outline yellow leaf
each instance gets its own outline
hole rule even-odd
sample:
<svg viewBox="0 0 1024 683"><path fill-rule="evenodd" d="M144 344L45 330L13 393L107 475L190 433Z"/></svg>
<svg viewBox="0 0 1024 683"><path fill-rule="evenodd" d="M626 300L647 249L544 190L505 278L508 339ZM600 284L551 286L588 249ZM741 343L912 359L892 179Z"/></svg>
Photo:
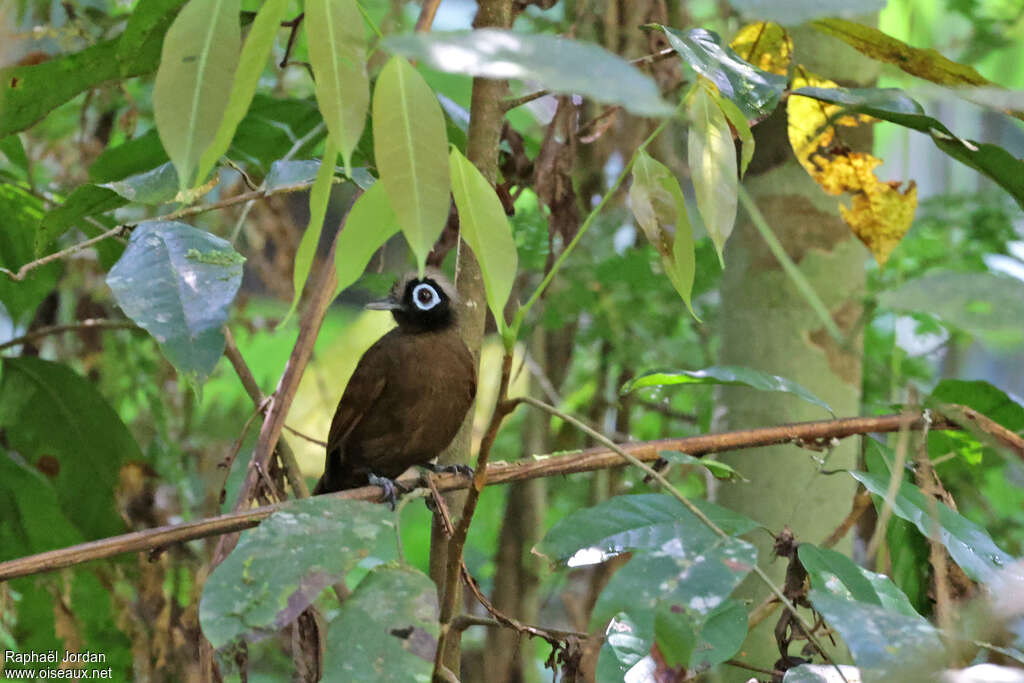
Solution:
<svg viewBox="0 0 1024 683"><path fill-rule="evenodd" d="M850 208L840 204L841 216L857 236L870 250L879 264L884 265L892 252L909 229L913 219L917 204L916 182L910 181L906 189L900 192L900 182L882 182L875 175L873 169L882 162L871 155L852 152L847 157L854 182L859 183L859 190L848 188L853 194Z"/></svg>
<svg viewBox="0 0 1024 683"><path fill-rule="evenodd" d="M869 249L880 264L884 264L912 223L917 204L916 185L912 180L902 192L899 182L884 182L875 177L874 170L882 161L869 154L851 151L840 139L835 127L853 127L875 121L866 115L840 115L841 107L800 96L791 95L787 103L788 133L791 145L799 162L826 194L835 195L851 194L850 206L839 203L840 214L856 235ZM797 67L792 86L793 90L807 86L835 89L836 84Z"/></svg>
<svg viewBox="0 0 1024 683"><path fill-rule="evenodd" d="M743 59L762 70L781 75L786 75L792 58L793 48L792 39L782 26L771 22L757 22L743 27L729 44Z"/></svg>

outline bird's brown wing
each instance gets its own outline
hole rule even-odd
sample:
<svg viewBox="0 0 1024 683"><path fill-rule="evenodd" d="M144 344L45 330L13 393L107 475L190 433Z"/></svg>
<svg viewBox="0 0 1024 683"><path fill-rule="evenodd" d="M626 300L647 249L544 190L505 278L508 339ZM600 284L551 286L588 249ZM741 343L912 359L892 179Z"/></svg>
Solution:
<svg viewBox="0 0 1024 683"><path fill-rule="evenodd" d="M370 347L361 359L349 381L333 417L327 440L325 470L315 489L314 494L340 490L342 486L345 442L366 415L370 413L387 385L387 372L379 362L386 363L386 359L380 358L378 343Z"/></svg>

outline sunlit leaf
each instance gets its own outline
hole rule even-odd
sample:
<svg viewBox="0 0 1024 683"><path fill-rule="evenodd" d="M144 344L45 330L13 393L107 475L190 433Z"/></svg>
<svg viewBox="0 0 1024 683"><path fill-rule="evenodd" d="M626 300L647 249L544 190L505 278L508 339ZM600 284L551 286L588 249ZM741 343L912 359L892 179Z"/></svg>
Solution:
<svg viewBox="0 0 1024 683"><path fill-rule="evenodd" d="M763 391L774 391L788 393L823 408L831 413L829 405L796 382L783 377L741 366L712 366L701 370L652 373L640 376L628 382L621 388L620 393L625 394L642 388L689 384L701 384L745 386Z"/></svg>
<svg viewBox="0 0 1024 683"><path fill-rule="evenodd" d="M985 342L998 347L1010 348L1020 346L1024 341L1024 284L1019 279L1006 275L988 272L965 273L949 271L938 271L907 281L895 288L879 294L879 305L895 311L922 313L934 316L945 323L978 336Z"/></svg>
<svg viewBox="0 0 1024 683"><path fill-rule="evenodd" d="M764 71L786 77L792 59L793 43L787 31L777 23L767 22L758 22L744 26L730 42L730 46L740 58Z"/></svg>
<svg viewBox="0 0 1024 683"><path fill-rule="evenodd" d="M128 317L145 329L157 340L169 361L194 385L202 385L223 353L225 341L221 328L241 283L243 257L233 250L229 242L181 222L143 222L133 232L125 252L106 278L118 304Z"/></svg>
<svg viewBox="0 0 1024 683"><path fill-rule="evenodd" d="M329 626L324 664L324 680L400 682L415 680L429 680L433 667L439 629L438 618L437 587L426 575L408 566L385 565L374 568L358 585Z"/></svg>
<svg viewBox="0 0 1024 683"><path fill-rule="evenodd" d="M154 85L153 96L154 116L161 141L176 169L181 190L192 187L197 179L196 171L203 152L214 140L230 98L241 45L239 14L239 0L189 0L167 32Z"/></svg>
<svg viewBox="0 0 1024 683"><path fill-rule="evenodd" d="M722 95L734 101L747 119L764 118L777 107L787 83L785 77L755 67L744 60L727 45L723 45L719 36L713 32L700 28L683 31L660 25L670 44L693 69L698 74L717 86Z"/></svg>
<svg viewBox="0 0 1024 683"><path fill-rule="evenodd" d="M366 70L366 41L362 18L356 0L306 0L305 9L306 13L305 22L310 62L314 73L317 99L330 135L334 140L341 154L346 173L350 173L352 151L358 143L364 127L369 101L369 80Z"/></svg>
<svg viewBox="0 0 1024 683"><path fill-rule="evenodd" d="M199 605L199 619L204 635L217 649L244 637L257 638L272 634L289 624L329 586L342 580L347 572L369 556L387 560L395 557L396 537L392 516L385 507L360 501L343 500L320 496L294 501L269 517L256 528L242 532L238 545L207 579Z"/></svg>
<svg viewBox="0 0 1024 683"><path fill-rule="evenodd" d="M296 253L293 271L293 302L285 317L286 321L297 308L318 247L334 180L334 170L338 152L338 148L334 138L329 136L325 146L324 157L318 170L309 198L310 218Z"/></svg>
<svg viewBox="0 0 1024 683"><path fill-rule="evenodd" d="M688 162L691 172L699 211L707 231L716 248L720 261L724 266L723 253L726 242L734 227L737 212L738 178L735 148L729 124L709 89L710 84L704 82L696 88L688 108L688 115L691 124L688 135Z"/></svg>
<svg viewBox="0 0 1024 683"><path fill-rule="evenodd" d="M356 199L347 216L337 239L335 261L338 281L337 290L339 292L351 286L362 274L373 255L388 239L398 231L398 224L383 186L379 183L375 183Z"/></svg>
<svg viewBox="0 0 1024 683"><path fill-rule="evenodd" d="M874 169L883 162L867 153L853 151L842 144L836 144L837 126L853 127L872 120L862 114L858 116L842 116L840 107L791 94L787 104L789 138L797 159L825 192L834 195L851 194L850 206L839 203L840 214L856 235L869 249L880 265L884 263L910 227L917 205L916 183L912 181L901 191L899 182L883 182L875 176ZM805 92L812 89L803 86L813 86L817 89L836 86L833 82L817 77L799 66L792 86Z"/></svg>
<svg viewBox="0 0 1024 683"><path fill-rule="evenodd" d="M377 80L373 100L373 127L375 156L380 178L401 228L421 270L425 267L426 258L446 224L450 206L450 182L444 117L436 97L422 77L404 58L396 56L387 63Z"/></svg>
<svg viewBox="0 0 1024 683"><path fill-rule="evenodd" d="M942 85L954 87L965 86L999 87L978 73L973 67L952 61L934 49L915 48L871 26L835 17L816 21L811 24L817 30L842 41L874 60L891 64L912 75ZM1014 116L1024 119L1024 111L1008 111Z"/></svg>
<svg viewBox="0 0 1024 683"><path fill-rule="evenodd" d="M236 130L248 110L260 78L264 70L282 20L289 7L290 0L266 0L256 14L242 48L225 112L214 137L200 158L197 177L201 179L207 176L221 156L227 151ZM313 30L310 22L306 31ZM310 42L311 62L313 50ZM307 3L307 15L311 3Z"/></svg>
<svg viewBox="0 0 1024 683"><path fill-rule="evenodd" d="M629 193L630 205L637 222L650 242L654 245L661 256L663 267L673 285L695 317L691 302L691 297L695 273L694 241L683 194L677 179L668 168L648 155L645 150L639 150L632 168L633 178Z"/></svg>
<svg viewBox="0 0 1024 683"><path fill-rule="evenodd" d="M729 99L717 94L715 100L729 122L735 130L741 146L741 158L739 170L740 177L744 176L755 150L755 143L749 123L735 104Z"/></svg>
<svg viewBox="0 0 1024 683"><path fill-rule="evenodd" d="M414 35L388 37L383 44L388 49L442 71L495 79L517 79L557 93L578 94L602 102L621 105L633 113L648 116L666 116L672 113L672 108L662 100L655 81L618 56L596 45L547 34L529 34L517 31L493 29L479 29L475 31L418 33Z"/></svg>
<svg viewBox="0 0 1024 683"><path fill-rule="evenodd" d="M518 257L516 246L505 211L494 189L474 165L453 146L450 152L449 162L453 195L459 212L460 235L472 249L480 264L488 305L500 330L506 330L504 309L510 295L516 274Z"/></svg>
<svg viewBox="0 0 1024 683"><path fill-rule="evenodd" d="M605 637L599 656L597 672L597 680L601 681L624 680L646 680L646 676L638 675L639 671L654 668L655 664L649 654L654 641L653 611L648 609L648 613L640 615L640 620L625 612L620 612L613 617L605 630Z"/></svg>
<svg viewBox="0 0 1024 683"><path fill-rule="evenodd" d="M844 110L888 121L929 135L935 145L952 157L992 179L1024 207L1024 162L997 145L976 142L958 137L939 121L924 114L923 107L897 89L840 89L830 82L803 82L798 79L794 83L794 90L804 97L790 96L790 106L808 97L840 106ZM835 116L841 108L825 108L829 116ZM840 117L840 122L853 117ZM802 85L819 86L815 87L801 87Z"/></svg>

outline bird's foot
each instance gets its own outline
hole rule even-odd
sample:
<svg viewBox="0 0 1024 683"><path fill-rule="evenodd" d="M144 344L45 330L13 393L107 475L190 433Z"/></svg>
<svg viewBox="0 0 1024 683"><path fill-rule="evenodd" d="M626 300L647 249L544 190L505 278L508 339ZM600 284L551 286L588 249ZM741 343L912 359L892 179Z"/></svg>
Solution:
<svg viewBox="0 0 1024 683"><path fill-rule="evenodd" d="M388 503L393 512L395 509L399 493L404 493L409 492L407 488L392 479L384 477L380 477L372 473L368 474L368 481L369 485L380 487L383 491L384 500Z"/></svg>
<svg viewBox="0 0 1024 683"><path fill-rule="evenodd" d="M434 473L455 473L470 477L474 476L474 471L470 466L463 464L440 465L433 463L427 463L421 466Z"/></svg>

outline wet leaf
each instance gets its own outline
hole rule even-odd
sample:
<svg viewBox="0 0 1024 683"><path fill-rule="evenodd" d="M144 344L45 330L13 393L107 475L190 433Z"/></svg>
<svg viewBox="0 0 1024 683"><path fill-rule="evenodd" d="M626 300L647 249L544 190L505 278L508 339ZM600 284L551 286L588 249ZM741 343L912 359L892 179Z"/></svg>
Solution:
<svg viewBox="0 0 1024 683"><path fill-rule="evenodd" d="M182 223L161 221L141 223L133 232L125 252L107 276L107 283L124 313L154 337L170 362L194 385L201 385L205 381L223 352L225 342L221 327L227 318L230 306L241 283L243 258L225 240Z"/></svg>
<svg viewBox="0 0 1024 683"><path fill-rule="evenodd" d="M786 85L786 77L754 67L744 60L729 45L724 45L716 33L700 28L683 31L664 26L655 25L665 32L670 44L695 71L716 86L723 96L732 100L740 109L747 119L763 118L772 112L778 105Z"/></svg>

